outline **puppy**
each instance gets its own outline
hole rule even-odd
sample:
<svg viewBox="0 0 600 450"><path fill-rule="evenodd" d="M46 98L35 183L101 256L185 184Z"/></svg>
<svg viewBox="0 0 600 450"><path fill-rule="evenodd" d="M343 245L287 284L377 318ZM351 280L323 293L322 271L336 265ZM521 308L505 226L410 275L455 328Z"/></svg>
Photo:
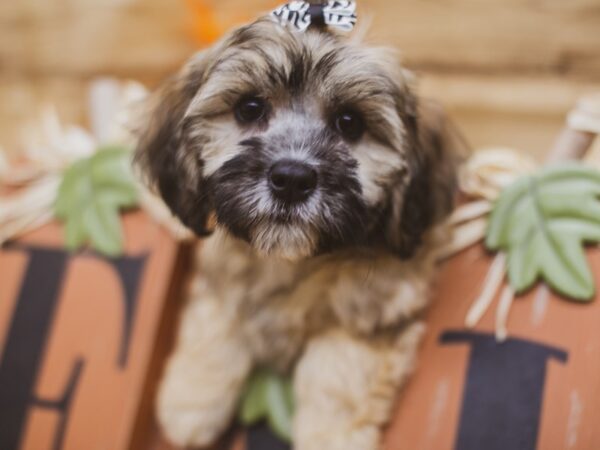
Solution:
<svg viewBox="0 0 600 450"><path fill-rule="evenodd" d="M414 366L415 352L424 328L418 316L426 305L441 227L436 227L452 208L455 182L455 150L442 115L419 104L410 87L410 77L389 50L370 47L319 28L299 33L267 17L232 32L211 48L197 54L154 96L151 116L139 139L136 162L173 212L186 226L205 239L200 248L195 283L182 315L177 346L166 368L157 401L158 418L169 440L183 446L205 446L214 442L231 422L245 381L253 367L265 365L293 375L296 408L293 427L294 448L301 450L379 450L382 426L388 421L399 387Z"/></svg>

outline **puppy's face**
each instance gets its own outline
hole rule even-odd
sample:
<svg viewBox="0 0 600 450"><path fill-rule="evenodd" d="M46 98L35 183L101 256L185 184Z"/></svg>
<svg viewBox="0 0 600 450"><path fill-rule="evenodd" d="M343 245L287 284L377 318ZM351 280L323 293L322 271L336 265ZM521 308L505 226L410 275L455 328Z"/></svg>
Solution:
<svg viewBox="0 0 600 450"><path fill-rule="evenodd" d="M385 245L407 257L414 250L423 231L435 217L435 164L444 164L443 149L439 142L432 142L428 151L419 133L416 102L392 53L365 47L322 32L295 33L265 18L232 33L210 50L199 54L157 94L152 120L140 140L137 158L176 215L201 236L210 232L211 217L230 233L250 243L260 253L296 259L347 246ZM450 176L440 181L451 183Z"/></svg>

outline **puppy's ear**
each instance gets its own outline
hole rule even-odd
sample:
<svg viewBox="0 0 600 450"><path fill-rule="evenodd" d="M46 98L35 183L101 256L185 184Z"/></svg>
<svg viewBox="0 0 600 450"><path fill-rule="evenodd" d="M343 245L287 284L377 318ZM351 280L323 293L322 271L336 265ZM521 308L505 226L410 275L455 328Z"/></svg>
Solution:
<svg viewBox="0 0 600 450"><path fill-rule="evenodd" d="M412 109L413 114L409 111L405 120L408 134L414 148L410 165L408 184L402 194L398 194L391 200L397 205L402 205L394 215L399 222L388 224L388 240L403 259L412 257L422 242L423 234L433 225L445 218L452 210L455 200L457 184L457 167L468 151L468 146L454 125L450 122L441 106L431 101L422 101Z"/></svg>
<svg viewBox="0 0 600 450"><path fill-rule="evenodd" d="M147 111L138 130L138 142L135 154L135 163L148 185L156 189L173 213L188 227L200 236L211 233L207 228L207 220L212 207L202 176L202 162L199 156L194 157L194 152L186 148L184 140L183 120L188 107L202 84L209 58L207 52L200 52L191 59L180 72L166 81L148 100Z"/></svg>

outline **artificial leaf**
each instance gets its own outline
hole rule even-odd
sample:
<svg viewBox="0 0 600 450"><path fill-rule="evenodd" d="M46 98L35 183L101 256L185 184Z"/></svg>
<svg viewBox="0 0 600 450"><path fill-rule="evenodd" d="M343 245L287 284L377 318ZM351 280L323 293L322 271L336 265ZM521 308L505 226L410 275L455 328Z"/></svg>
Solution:
<svg viewBox="0 0 600 450"><path fill-rule="evenodd" d="M240 418L241 422L247 425L251 425L266 417L267 413L266 391L267 377L267 372L263 371L256 371L250 378L247 383L246 390L241 401Z"/></svg>
<svg viewBox="0 0 600 450"><path fill-rule="evenodd" d="M291 435L293 408L291 392L291 382L277 377L275 378L270 378L266 386L266 393L268 413L267 419L270 426L277 436L288 442L291 440Z"/></svg>
<svg viewBox="0 0 600 450"><path fill-rule="evenodd" d="M508 253L507 264L509 282L516 292L524 292L541 277L556 291L573 299L582 301L591 300L595 292L593 277L587 263L583 249L584 243L600 241L600 171L579 164L571 163L564 166L545 169L534 175L521 178L504 190L496 202L491 214L486 235L486 246L492 250L502 250Z"/></svg>
<svg viewBox="0 0 600 450"><path fill-rule="evenodd" d="M83 224L82 218L78 215L71 215L66 219L65 230L65 235L66 245L68 249L73 250L78 248L84 244L86 236L85 230Z"/></svg>
<svg viewBox="0 0 600 450"><path fill-rule="evenodd" d="M290 380L266 369L258 369L249 379L242 397L240 412L240 420L245 425L252 425L262 420L266 420L270 428L278 437L287 442L291 442L291 425L293 413L293 398Z"/></svg>
<svg viewBox="0 0 600 450"><path fill-rule="evenodd" d="M55 216L65 222L65 241L68 249L75 250L88 241L94 249L108 256L117 256L122 252L123 238L119 215L119 209L135 206L137 199L137 192L134 178L130 166L130 152L121 147L107 147L100 149L90 157L76 162L65 171L54 206Z"/></svg>

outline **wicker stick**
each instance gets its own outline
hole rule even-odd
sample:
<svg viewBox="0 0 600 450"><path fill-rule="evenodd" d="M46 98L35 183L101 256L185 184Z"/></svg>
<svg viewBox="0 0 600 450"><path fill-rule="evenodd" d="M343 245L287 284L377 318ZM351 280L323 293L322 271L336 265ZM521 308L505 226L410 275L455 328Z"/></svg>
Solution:
<svg viewBox="0 0 600 450"><path fill-rule="evenodd" d="M567 123L556 139L553 146L549 152L546 159L546 164L569 160L582 159L592 145L597 134L600 133L600 94L595 94L581 98L576 106L569 114L567 118Z"/></svg>

